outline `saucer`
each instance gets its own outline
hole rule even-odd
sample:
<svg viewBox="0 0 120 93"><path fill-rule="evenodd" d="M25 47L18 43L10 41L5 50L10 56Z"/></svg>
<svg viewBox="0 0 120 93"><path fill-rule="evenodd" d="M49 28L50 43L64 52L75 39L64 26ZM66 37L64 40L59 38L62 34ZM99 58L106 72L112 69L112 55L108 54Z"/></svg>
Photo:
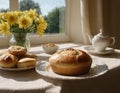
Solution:
<svg viewBox="0 0 120 93"><path fill-rule="evenodd" d="M104 51L96 51L92 45L87 45L89 46L85 46L84 49L87 50L88 53L93 54L98 54L102 55L109 54L114 52L114 49L112 48L107 47Z"/></svg>

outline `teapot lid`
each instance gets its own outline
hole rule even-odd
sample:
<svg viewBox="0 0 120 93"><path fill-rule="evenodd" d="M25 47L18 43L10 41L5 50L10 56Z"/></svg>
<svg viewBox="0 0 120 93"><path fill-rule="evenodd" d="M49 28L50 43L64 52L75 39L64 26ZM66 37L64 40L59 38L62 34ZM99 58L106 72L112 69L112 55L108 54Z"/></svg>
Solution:
<svg viewBox="0 0 120 93"><path fill-rule="evenodd" d="M107 36L108 38L108 35L105 34L103 30L104 29L100 29L100 33L97 35L100 36L106 37Z"/></svg>

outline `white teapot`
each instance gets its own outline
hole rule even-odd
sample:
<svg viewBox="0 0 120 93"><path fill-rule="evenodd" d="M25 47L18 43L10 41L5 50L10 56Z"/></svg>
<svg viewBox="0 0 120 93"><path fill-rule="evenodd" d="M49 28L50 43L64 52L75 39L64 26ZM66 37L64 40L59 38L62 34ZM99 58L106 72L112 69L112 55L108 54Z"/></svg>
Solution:
<svg viewBox="0 0 120 93"><path fill-rule="evenodd" d="M99 33L92 38L91 42L96 51L103 52L105 49L106 48L109 46L112 46L115 42L115 37L109 37L108 35L104 35L102 29L100 29L100 33Z"/></svg>

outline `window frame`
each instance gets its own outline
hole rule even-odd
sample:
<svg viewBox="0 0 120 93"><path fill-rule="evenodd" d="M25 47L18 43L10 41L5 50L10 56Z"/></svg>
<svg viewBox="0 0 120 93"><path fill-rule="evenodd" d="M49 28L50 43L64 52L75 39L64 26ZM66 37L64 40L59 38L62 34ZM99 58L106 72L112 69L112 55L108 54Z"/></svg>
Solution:
<svg viewBox="0 0 120 93"><path fill-rule="evenodd" d="M65 15L67 16L65 16L66 18L65 22L66 26L65 25L66 29L65 27L65 33L53 34L44 34L43 36L39 37L39 36L35 34L36 35L29 35L29 40L30 38L31 45L38 45L43 43L54 42L58 43L61 42L66 42L70 41L70 36L69 32L70 34L69 30L70 32L69 27L69 20L70 20L68 15L70 15L70 3L68 1L70 0L66 0L66 11L67 11ZM9 7L11 11L18 10L19 10L19 4L18 0L9 0ZM1 36L0 39L0 46L9 46L9 41L11 37L11 35L7 36Z"/></svg>

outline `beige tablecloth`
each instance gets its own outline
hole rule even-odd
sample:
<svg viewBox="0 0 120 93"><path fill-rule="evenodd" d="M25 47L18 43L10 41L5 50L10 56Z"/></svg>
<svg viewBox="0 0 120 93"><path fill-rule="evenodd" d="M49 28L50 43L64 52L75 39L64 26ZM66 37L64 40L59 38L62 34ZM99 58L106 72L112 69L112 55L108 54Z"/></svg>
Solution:
<svg viewBox="0 0 120 93"><path fill-rule="evenodd" d="M93 59L97 59L98 61L103 62L108 66L109 71L103 75L94 78L81 80L56 80L44 77L38 74L35 70L35 69L23 71L4 71L0 70L0 93L120 93L120 88L119 84L120 80L120 52L119 50L115 50L115 52L107 55L92 55L90 54ZM44 53L44 52L41 47L42 46L38 46L36 47L32 47L30 50L30 52L34 52L35 53L39 56L39 60L49 60L47 59L51 56L48 54ZM59 44L59 48L62 49L71 47L79 49L83 49L82 45L70 43L66 43L64 44Z"/></svg>
<svg viewBox="0 0 120 93"><path fill-rule="evenodd" d="M34 69L33 70L23 71L16 71L18 72L13 71L9 72L11 71L1 71L0 69L0 93L14 93L12 92L19 93L39 93L37 92L42 93L60 93L61 88L59 87L61 86L57 86L57 82L55 86L54 84L55 81L52 81L52 83L49 83L51 82L49 79L49 82L43 79L39 74L38 75Z"/></svg>

